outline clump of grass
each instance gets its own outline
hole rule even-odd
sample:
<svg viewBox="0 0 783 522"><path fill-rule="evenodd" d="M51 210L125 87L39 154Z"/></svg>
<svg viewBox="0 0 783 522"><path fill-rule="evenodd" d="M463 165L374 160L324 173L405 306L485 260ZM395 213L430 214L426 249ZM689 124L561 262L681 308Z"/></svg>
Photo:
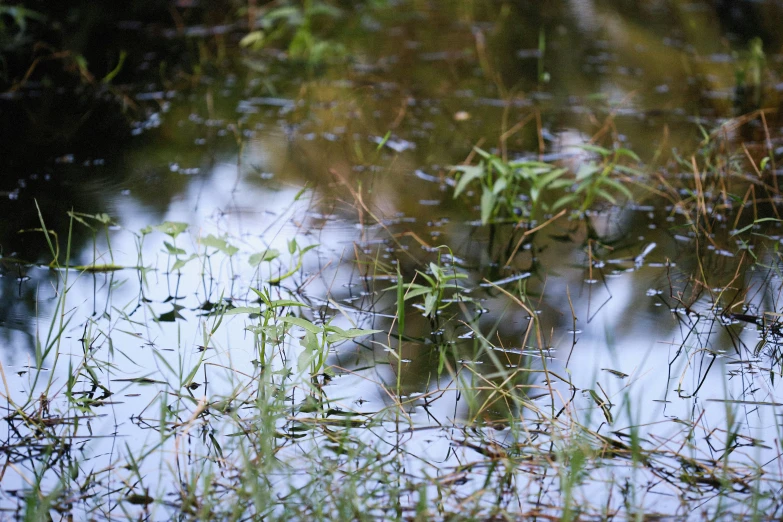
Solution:
<svg viewBox="0 0 783 522"><path fill-rule="evenodd" d="M138 249L125 260L114 246L121 231L96 232L113 220L73 212L70 221L95 228L91 258L80 271L72 263L70 240L62 253L42 217L40 233L53 258L52 280L58 290L48 331L41 334L25 392L16 392L3 373L7 436L1 445L8 458L4 479L20 484L5 501L22 518L43 518L53 513L72 518L285 519L502 519L555 518L565 520L688 516L700 501L708 518L739 514L760 520L777 518L781 477L768 465L780 452L744 431L739 404L762 408L776 404L749 393L723 400L725 425L716 425L702 416L661 418L653 431L642 414L648 404L635 404L630 394L644 384L617 369L590 379L555 347L564 334L560 324L547 322L545 286L533 276L487 281L487 274L459 259L455 250L423 249L421 263L396 243L396 262L383 262L377 251L357 256L359 297L350 285L336 286L326 268L314 262L321 247L298 238L253 243L227 233L192 236L186 223L166 222L131 236ZM745 288L715 293L710 271L699 268L688 280L702 290L689 299L674 280L669 295L655 294L673 310L687 303L688 313L679 314L683 342L674 346L663 401L697 400L709 376L730 356L715 349L716 325L730 335L741 308L755 303ZM704 183L690 192L655 187L669 196L696 240L721 240L704 232L737 212L753 211L752 225L735 226L733 235L757 246L752 266L761 267L777 254L760 227L774 223L761 206L719 207ZM582 190L567 186L581 198L604 198L591 176L615 176L622 153L599 151ZM756 348L737 343L735 358L772 382L780 374L779 353L761 364ZM95 302L76 303L73 294L82 279L102 280L103 313L94 314ZM743 309L742 318L768 317L757 325L767 347L775 345L776 312L752 314ZM741 181L714 168L698 178L713 187ZM606 252L592 241L582 269L600 271L597 258ZM718 147L694 159L697 165L726 165ZM138 273L138 288L121 295L114 278ZM570 294L572 348L578 350L578 315ZM136 270L121 273L90 269L105 261ZM307 292L312 281L321 281L325 294ZM613 391L604 380L605 374L624 383Z"/></svg>

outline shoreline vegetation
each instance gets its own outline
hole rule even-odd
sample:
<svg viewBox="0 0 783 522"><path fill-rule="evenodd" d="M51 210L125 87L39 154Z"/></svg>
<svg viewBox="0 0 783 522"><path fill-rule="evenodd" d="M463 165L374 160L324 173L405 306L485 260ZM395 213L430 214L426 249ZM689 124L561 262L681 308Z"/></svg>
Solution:
<svg viewBox="0 0 783 522"><path fill-rule="evenodd" d="M11 520L66 520L776 520L781 518L781 280L783 130L779 113L780 44L750 2L729 15L705 2L700 11L672 1L665 12L605 8L596 19L509 4L278 0L271 2L133 2L102 20L87 3L55 6L33 1L0 6L1 106L19 125L3 124L8 212L0 238L0 403L3 409L0 467L0 511ZM569 61L580 38L587 50L578 68ZM646 57L632 68L621 40Z"/></svg>

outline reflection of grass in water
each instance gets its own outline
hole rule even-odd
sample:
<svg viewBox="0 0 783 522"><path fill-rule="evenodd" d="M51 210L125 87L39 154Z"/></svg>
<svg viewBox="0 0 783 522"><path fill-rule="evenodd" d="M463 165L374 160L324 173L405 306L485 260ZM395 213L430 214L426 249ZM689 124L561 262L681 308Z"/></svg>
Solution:
<svg viewBox="0 0 783 522"><path fill-rule="evenodd" d="M138 236L139 298L132 304L160 319L155 293L149 274L162 275L177 295L202 290L208 305L171 317L177 334L174 354L152 347L156 368L141 368L122 340L126 335L154 345L158 333L125 304L109 301L106 314L90 316L68 299L76 269L52 272L58 290L52 322L40 341L29 393L20 400L4 377L9 437L2 445L9 458L5 473L28 478L20 494L27 519L42 519L51 511L99 518L126 517L239 520L252 516L274 519L377 519L598 518L688 514L706 498L712 515L744 513L762 520L774 515L774 495L781 478L751 452L772 444L743 435L739 407L727 400L724 427L709 426L701 417L667 422L669 437L645 433L644 404L632 404L636 376L616 370L587 391L575 388L582 369L559 367L551 347L557 334L542 325L538 304L526 291L525 281L477 285L478 273L460 268L460 290L476 303L489 294L509 305L489 329L464 302L444 303L444 291L453 279L433 251L430 271L405 280L402 268L375 264L364 271L364 291L380 300L356 307L329 294L325 305L305 291L313 276L304 272L315 251L289 237L289 260L267 244L260 248L236 237L207 235L188 246L186 224L167 222ZM695 241L718 242L717 223L735 220L736 250L756 245L755 260L773 259L777 251L760 252L769 241L758 227L768 224L763 205L748 195L740 207L722 206L721 186L756 188L778 194L764 179L758 183L729 168L720 146L699 150L693 177L663 178L659 189L685 219ZM692 396L713 369L712 332L692 327L672 360L675 377L686 387L684 376L700 365ZM122 427L106 465L97 466L89 447L99 444L98 418L107 406L152 435L145 440L123 440ZM693 313L682 321L710 321L721 315L722 293L704 291L692 301L674 291L663 300L675 307L679 301ZM402 382L417 367L417 356L434 345L438 350L436 376L414 393ZM222 334L239 327L250 334L252 363L238 362L241 346L221 347ZM340 358L356 353L370 354L382 339L376 326L394 333L383 343L392 356L345 366ZM156 274L142 254L142 241L159 241L167 262L166 274ZM436 295L434 305L425 308L425 336L417 335L417 310L405 303L427 281L420 296ZM530 318L511 346L498 330L517 310ZM57 267L70 266L71 250L66 244L64 262L42 219L41 232ZM349 383L369 383L381 398L364 407ZM121 393L145 393L144 406L120 411ZM93 269L104 256L97 249L78 277L113 277ZM713 276L697 266L691 281L706 289L716 288ZM197 288L180 288L180 274L198 267ZM388 281L379 275L397 279L392 292L382 292L373 283ZM66 336L74 330L81 335L68 359ZM188 327L199 334L195 353L185 340ZM660 504L650 497L662 493L675 496L673 505ZM620 392L606 391L607 377L623 382ZM750 393L744 399L759 409L765 405ZM108 259L116 260L107 235ZM751 218L752 227L738 226Z"/></svg>

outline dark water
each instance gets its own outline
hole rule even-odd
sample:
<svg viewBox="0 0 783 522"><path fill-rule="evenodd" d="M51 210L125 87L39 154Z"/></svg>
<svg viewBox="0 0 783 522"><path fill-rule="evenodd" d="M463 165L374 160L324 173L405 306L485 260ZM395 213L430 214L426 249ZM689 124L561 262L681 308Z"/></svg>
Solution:
<svg viewBox="0 0 783 522"><path fill-rule="evenodd" d="M669 198L664 178L695 186L689 159L710 132L716 150L748 150L726 162L748 172L766 154L779 159L783 136L778 113L781 84L781 2L599 2L575 0L561 3L468 2L340 3L340 15L315 17L315 35L328 51L322 60L295 57L281 42L258 51L239 48L245 23L180 5L183 27L160 15L154 23L137 15L95 23L106 50L129 48L129 65L110 87L52 90L40 77L2 96L2 176L0 352L11 398L21 403L46 389L54 406L61 402L69 373L89 352L97 379L112 395L78 434L84 469L107 469L151 450L160 434L151 428L168 385L203 363L199 346L211 347L192 396L222 397L244 384L258 359L246 316L230 316L213 336L203 306L220 302L254 306L251 290L297 265L288 240L315 247L291 279L272 289L280 297L306 300L305 318L370 329L394 330L396 269L410 282L432 262L464 275L462 301L446 307L435 322L422 316L422 301L409 300L403 339L382 335L338 346L328 358L337 376L322 389L338 407L374 413L392 405L397 382L410 425L411 476L453 469L465 456L452 448L465 427L534 416L534 406L566 410L571 419L606 436L619 436L635 425L651 447L670 449L688 441L693 460L721 462L728 432L742 443L731 448L738 466L760 465L769 475L769 492L779 483L779 334L774 326L780 289L778 248L783 231L771 220L743 235L733 233L760 218L776 218L777 197L722 220L719 195L713 198L703 238L681 200ZM592 158L588 144L615 145L638 153L645 176L628 179L635 201L621 206L600 205L585 219L555 218L511 254L519 239L510 225L481 226L478 198L453 198L453 170L479 146L503 157L539 159L576 167ZM665 514L688 517L687 499L707 511L744 505L740 494L710 503L714 491L680 493L652 471L637 505ZM16 510L29 477L44 467L39 453L9 450L2 506ZM69 265L112 264L150 269L98 273L54 270L41 222L58 234L63 264L73 210ZM632 469L595 469L596 480L578 490L584 503L613 504L605 486L634 477ZM175 243L187 265L175 271L159 230L143 236L141 229L167 221L190 225ZM169 491L158 461L179 463L168 441L159 460L144 463L151 496ZM509 380L505 368L531 408L499 399L481 385ZM226 236L239 254L202 257L206 235ZM141 491L118 471L104 480L122 496ZM251 267L250 256L275 248L283 254L275 262ZM63 335L40 365L35 359L50 338L49 326ZM725 191L747 199L746 186L737 181ZM477 351L477 330L496 348ZM590 391L611 404L608 418ZM399 382L391 350L403 358ZM477 479L465 487L466 496L482 488ZM542 489L534 477L516 487ZM473 397L454 383L472 382ZM11 448L18 433L10 429L5 444ZM107 214L109 226L91 217ZM288 346L295 362L299 343ZM56 484L55 471L43 483ZM168 517L163 507L152 518Z"/></svg>

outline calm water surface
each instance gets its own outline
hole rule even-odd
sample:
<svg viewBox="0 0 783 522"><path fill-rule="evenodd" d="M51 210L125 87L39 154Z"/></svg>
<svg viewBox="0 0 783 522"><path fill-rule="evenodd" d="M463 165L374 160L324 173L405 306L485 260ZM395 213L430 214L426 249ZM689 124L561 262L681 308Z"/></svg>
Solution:
<svg viewBox="0 0 783 522"><path fill-rule="evenodd" d="M326 34L341 54L314 65L286 58L281 50L244 51L236 45L245 31L229 30L227 57L183 90L157 81L125 88L133 122L125 132L73 126L67 136L39 101L42 92L34 85L1 102L10 111L28 104L44 116L19 139L34 143L48 132L45 148L9 150L2 190L0 356L10 397L21 403L53 382L52 409L62 402L70 370L91 353L104 399L71 442L79 449L82 473L117 467L107 482L117 493L133 481L119 469L128 454L145 455L161 438L156 425L161 403L195 364L193 399L224 397L245 386L259 359L248 314L228 315L213 336L208 310L217 303L257 307L251 289L288 271L299 259L288 247L313 245L296 274L274 287L275 297L305 299L307 319L366 329L394 330L396 265L408 282L431 261L463 274L464 301L447 308L436 326L423 316L420 301L409 300L403 340L380 334L337 345L327 359L337 375L322 388L332 407L371 414L393 405L397 374L389 343L402 353L401 393L404 398L410 475L448 473L479 455L454 441L473 437L466 428L530 413L481 391L471 400L456 390L455 381L502 382L497 364L513 372L532 404L564 409L599 434L622 438L633 424L650 447L675 450L688 438L694 459L722 459L728 429L739 441L732 456L739 464L760 465L778 480L780 355L776 328L761 328L752 318L777 313L781 286L777 250L783 230L767 221L753 250L744 249L732 231L773 213L715 224L710 243L689 234L689 217L643 186L660 189L653 176L635 183L635 201L618 209L607 205L589 215L590 228L566 216L551 222L509 259L509 226L482 227L476 198L453 198L453 165L464 162L476 145L504 156L562 162L575 168L592 156L582 145L610 142L637 152L647 170L683 179L694 173L672 162L678 152L689 158L705 135L729 119L766 107L767 141L760 117L717 134L731 146L745 142L753 156L783 148L783 129L777 116L781 79L780 2L598 2L575 0L544 6L497 2L395 2L387 6L345 9ZM107 264L146 268L93 273L68 270L66 311L58 307L65 273L53 270L35 202L47 227L55 230L64 251L71 209L75 212L70 253L72 265ZM637 503L664 514L681 516L715 508L708 486L686 511L679 491L652 473ZM1 506L13 512L45 452L7 450ZM604 485L621 483L636 472L621 466L599 469L577 494L600 505L615 502ZM151 496L172 493L161 471L179 461L170 440L142 465ZM749 50L755 35L764 43L763 83L738 90L738 74L755 64ZM533 502L556 479L531 476L516 485L523 503ZM58 356L50 352L36 373L36 351L46 346L50 325L63 330ZM188 223L188 230L174 239L157 230L142 235L142 229L168 221ZM240 250L231 257L203 243L208 234L223 237ZM302 348L291 341L274 368L294 367ZM498 349L479 353L468 316ZM278 453L295 468L309 441ZM280 258L254 266L250 256L273 249ZM397 441L400 432L390 429L364 438ZM479 477L462 484L465 497L483 486ZM190 41L213 45L213 36L194 31ZM608 419L590 391L611 404ZM109 516L123 493L117 498L94 516ZM528 338L532 310L541 326ZM152 54L137 67L153 67L159 58ZM126 24L144 43L145 28ZM291 396L292 406L307 395L299 388ZM56 484L57 472L50 472L43 483ZM508 295L528 297L523 308ZM89 216L108 215L109 227ZM19 434L9 427L6 445ZM220 426L209 426L225 442ZM163 508L151 518L168 518Z"/></svg>

